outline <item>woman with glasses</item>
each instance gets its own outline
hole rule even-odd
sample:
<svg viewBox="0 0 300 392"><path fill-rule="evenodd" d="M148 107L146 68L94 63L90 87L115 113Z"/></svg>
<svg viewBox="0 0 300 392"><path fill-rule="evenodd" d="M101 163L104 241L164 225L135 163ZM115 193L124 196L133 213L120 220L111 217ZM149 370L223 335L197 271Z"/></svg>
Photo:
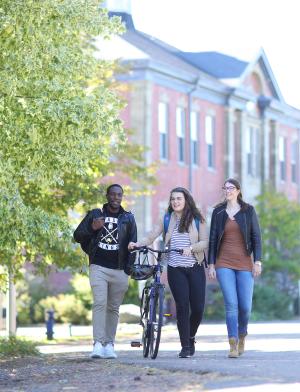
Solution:
<svg viewBox="0 0 300 392"><path fill-rule="evenodd" d="M241 187L238 181L234 179L229 179L225 181L223 188L225 198L224 201L217 205L214 210L212 215L210 232L208 260L209 267L208 274L209 279L217 278L223 295L226 314L226 320L230 349L228 356L231 358L235 358L244 353L245 338L247 334L247 327L251 312L254 281L254 277L261 275L261 234L258 220L254 207L245 202L242 197Z"/></svg>

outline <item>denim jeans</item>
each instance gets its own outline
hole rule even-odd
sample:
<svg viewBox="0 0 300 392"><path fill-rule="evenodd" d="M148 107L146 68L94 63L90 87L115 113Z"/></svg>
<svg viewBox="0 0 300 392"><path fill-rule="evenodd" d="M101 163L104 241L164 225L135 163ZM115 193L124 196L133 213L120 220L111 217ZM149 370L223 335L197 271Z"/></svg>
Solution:
<svg viewBox="0 0 300 392"><path fill-rule="evenodd" d="M237 339L240 334L247 334L247 328L251 312L254 281L254 279L251 271L242 271L226 268L217 268L216 271L217 278L223 294L226 314L226 323L229 338L233 337Z"/></svg>

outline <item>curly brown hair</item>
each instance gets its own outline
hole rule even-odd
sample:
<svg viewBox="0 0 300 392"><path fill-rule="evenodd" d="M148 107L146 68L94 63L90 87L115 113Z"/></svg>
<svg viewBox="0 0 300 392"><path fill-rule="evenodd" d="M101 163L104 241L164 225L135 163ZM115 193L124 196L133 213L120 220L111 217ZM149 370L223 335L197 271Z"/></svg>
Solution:
<svg viewBox="0 0 300 392"><path fill-rule="evenodd" d="M178 232L182 233L184 232L188 232L189 230L190 225L191 225L194 218L198 218L201 223L205 222L205 220L199 209L197 208L194 200L191 194L186 188L181 187L177 187L173 189L172 189L170 193L168 212L172 214L173 210L171 203L172 194L176 192L182 193L184 195L185 201L185 206L182 213L178 229Z"/></svg>

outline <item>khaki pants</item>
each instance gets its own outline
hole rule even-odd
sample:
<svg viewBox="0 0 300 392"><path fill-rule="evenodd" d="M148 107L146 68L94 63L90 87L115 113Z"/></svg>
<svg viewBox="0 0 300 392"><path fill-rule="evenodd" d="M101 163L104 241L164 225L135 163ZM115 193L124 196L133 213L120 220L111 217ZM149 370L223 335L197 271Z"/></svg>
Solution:
<svg viewBox="0 0 300 392"><path fill-rule="evenodd" d="M98 341L105 345L108 343L114 343L119 316L119 308L123 300L125 294L128 288L128 277L123 270L117 270L108 268L93 264L91 264L89 270L89 277L93 295L93 334L94 342Z"/></svg>

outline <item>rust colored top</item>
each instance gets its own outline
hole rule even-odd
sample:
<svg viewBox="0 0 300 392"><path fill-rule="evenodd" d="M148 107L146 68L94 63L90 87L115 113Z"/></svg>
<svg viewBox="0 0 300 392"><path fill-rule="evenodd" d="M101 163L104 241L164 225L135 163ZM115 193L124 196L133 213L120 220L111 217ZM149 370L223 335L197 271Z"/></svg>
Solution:
<svg viewBox="0 0 300 392"><path fill-rule="evenodd" d="M244 240L240 229L236 221L228 218L226 222L223 236L221 244L220 249L216 262L216 268L224 267L239 270L252 271L253 266L253 262L251 256L247 255Z"/></svg>

